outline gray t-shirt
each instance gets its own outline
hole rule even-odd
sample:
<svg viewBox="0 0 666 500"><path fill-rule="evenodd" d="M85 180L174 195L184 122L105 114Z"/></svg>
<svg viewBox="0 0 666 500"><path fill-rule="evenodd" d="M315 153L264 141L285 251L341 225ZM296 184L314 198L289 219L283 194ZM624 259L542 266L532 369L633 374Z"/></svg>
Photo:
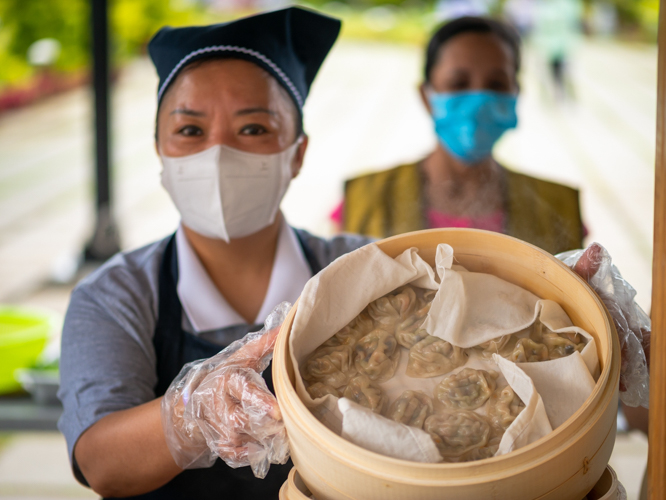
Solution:
<svg viewBox="0 0 666 500"><path fill-rule="evenodd" d="M153 336L157 321L159 272L163 254L169 237L133 251L118 254L76 286L72 294L63 329L60 370L61 383L58 395L65 409L57 425L66 438L71 461L74 446L82 433L101 418L111 413L140 405L154 399L157 380L155 351L153 343ZM326 241L301 230L296 231L309 248L321 267L325 267L338 257L366 244L371 240L346 234ZM83 479L74 467L79 481Z"/></svg>

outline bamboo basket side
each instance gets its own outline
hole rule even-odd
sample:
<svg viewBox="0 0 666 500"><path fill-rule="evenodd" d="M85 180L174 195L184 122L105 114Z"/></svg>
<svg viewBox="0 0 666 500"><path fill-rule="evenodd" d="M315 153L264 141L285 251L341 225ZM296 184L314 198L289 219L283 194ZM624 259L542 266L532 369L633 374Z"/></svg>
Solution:
<svg viewBox="0 0 666 500"><path fill-rule="evenodd" d="M311 500L311 493L296 471L296 468L292 468L286 481L281 488L279 494L279 500Z"/></svg>

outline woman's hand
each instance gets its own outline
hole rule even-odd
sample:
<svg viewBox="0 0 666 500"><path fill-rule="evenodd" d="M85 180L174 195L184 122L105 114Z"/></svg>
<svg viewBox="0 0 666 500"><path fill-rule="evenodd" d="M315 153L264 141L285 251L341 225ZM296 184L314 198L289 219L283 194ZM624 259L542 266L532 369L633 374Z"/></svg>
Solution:
<svg viewBox="0 0 666 500"><path fill-rule="evenodd" d="M288 457L288 445L280 411L275 397L268 389L260 373L268 366L279 330L279 326L264 333L250 334L212 358L187 365L169 388L162 402L162 420L167 443L176 463L183 468L208 467L219 457L232 467L251 465L258 478L266 475L270 463L284 463Z"/></svg>
<svg viewBox="0 0 666 500"><path fill-rule="evenodd" d="M590 284L609 310L619 337L621 349L621 365L620 390L623 401L631 406L646 405L649 389L648 380L650 357L650 338L651 332L649 318L633 300L635 292L631 286L623 280L618 271L612 266L610 257L605 249L597 243L592 243L580 256L572 266L573 270ZM566 263L572 264L565 258Z"/></svg>
<svg viewBox="0 0 666 500"><path fill-rule="evenodd" d="M210 466L220 456L235 466L251 464L257 476L267 473L270 463L284 463L288 456L287 440L277 403L259 374L268 366L279 328L290 306L284 302L268 317L266 331L250 334L213 357L186 365L164 396L132 408L111 413L90 426L80 437L74 448L74 459L87 483L102 497L120 497L140 495L156 489L173 479L189 464L189 468Z"/></svg>

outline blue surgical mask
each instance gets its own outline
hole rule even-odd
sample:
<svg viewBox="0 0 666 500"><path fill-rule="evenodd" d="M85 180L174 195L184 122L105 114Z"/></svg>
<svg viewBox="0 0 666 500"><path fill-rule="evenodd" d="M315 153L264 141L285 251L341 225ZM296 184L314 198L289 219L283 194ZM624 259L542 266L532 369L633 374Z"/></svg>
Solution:
<svg viewBox="0 0 666 500"><path fill-rule="evenodd" d="M517 123L516 105L517 97L511 94L488 91L472 91L470 92L440 93L431 93L429 97L435 126L435 130L439 140L446 149L465 164L471 166L490 156L494 145L505 131L516 127Z"/></svg>

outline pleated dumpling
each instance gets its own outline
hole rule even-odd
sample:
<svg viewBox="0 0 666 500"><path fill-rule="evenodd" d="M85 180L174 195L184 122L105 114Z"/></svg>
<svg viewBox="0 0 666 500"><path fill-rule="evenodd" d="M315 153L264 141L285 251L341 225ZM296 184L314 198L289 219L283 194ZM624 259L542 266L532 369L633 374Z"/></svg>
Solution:
<svg viewBox="0 0 666 500"><path fill-rule="evenodd" d="M435 292L431 290L420 289L416 289L415 295L416 297L416 307L407 316L402 316L400 320L396 325L395 334L399 344L408 349L428 335L426 331L421 328L425 320L430 309Z"/></svg>
<svg viewBox="0 0 666 500"><path fill-rule="evenodd" d="M494 392L490 399L488 410L488 415L493 425L506 430L525 407L525 405L510 386L506 386L503 390Z"/></svg>
<svg viewBox="0 0 666 500"><path fill-rule="evenodd" d="M352 348L347 345L341 345L332 347L320 347L315 350L306 361L301 370L301 374L304 379L312 384L318 382L336 389L343 387L348 383L350 377L356 373L352 363Z"/></svg>
<svg viewBox="0 0 666 500"><path fill-rule="evenodd" d="M547 347L549 355L549 359L559 359L570 355L577 351L581 352L584 348L586 344L585 340L581 335L574 332L560 333L554 332L537 320L530 336L535 342L542 343Z"/></svg>
<svg viewBox="0 0 666 500"><path fill-rule="evenodd" d="M465 456L465 461L474 461L494 457L498 450L500 443L505 431L504 430L493 425L491 425L488 441L486 445L470 450Z"/></svg>
<svg viewBox="0 0 666 500"><path fill-rule="evenodd" d="M447 375L438 385L435 389L435 396L446 408L457 410L473 410L481 407L491 396L496 388L496 380L500 374L494 371L479 370L470 368L464 368L454 374Z"/></svg>
<svg viewBox="0 0 666 500"><path fill-rule="evenodd" d="M352 378L346 388L344 389L343 396L358 404L367 408L376 413L381 413L386 405L386 397L381 387L374 383L365 375L359 374Z"/></svg>
<svg viewBox="0 0 666 500"><path fill-rule="evenodd" d="M403 319L410 317L419 308L420 304L415 289L408 285L397 291L387 296L387 297L398 313L399 317Z"/></svg>
<svg viewBox="0 0 666 500"><path fill-rule="evenodd" d="M340 391L333 387L320 382L316 382L306 388L310 396L314 399L320 398L330 394L336 397L340 397Z"/></svg>
<svg viewBox="0 0 666 500"><path fill-rule="evenodd" d="M433 406L432 399L422 391L406 390L392 403L386 416L394 421L411 426L419 428L423 428L424 420L433 413Z"/></svg>
<svg viewBox="0 0 666 500"><path fill-rule="evenodd" d="M341 345L348 345L353 348L358 340L374 329L374 322L367 312L362 312L352 320L349 324L344 327L325 342L321 347L333 347Z"/></svg>
<svg viewBox="0 0 666 500"><path fill-rule="evenodd" d="M420 378L428 378L443 375L464 364L467 360L467 355L465 350L437 337L428 335L410 348L406 374L411 377Z"/></svg>
<svg viewBox="0 0 666 500"><path fill-rule="evenodd" d="M430 434L444 460L450 462L460 462L472 460L479 454L479 449L484 447L488 444L491 437L491 426L488 420L482 416L472 411L444 411L436 413L425 420L424 430Z"/></svg>
<svg viewBox="0 0 666 500"><path fill-rule="evenodd" d="M480 344L474 348L478 351L483 358L490 359L493 354L498 354L505 358L509 358L513 350L518 339L515 335L508 334L510 335L505 335Z"/></svg>
<svg viewBox="0 0 666 500"><path fill-rule="evenodd" d="M354 365L357 371L366 376L373 381L383 382L391 378L395 373L399 359L400 351L393 333L382 329L376 329L371 332L360 339L355 346L354 361Z"/></svg>
<svg viewBox="0 0 666 500"><path fill-rule="evenodd" d="M512 361L517 363L546 361L550 359L548 349L545 344L536 342L529 338L522 338L517 341L509 358Z"/></svg>
<svg viewBox="0 0 666 500"><path fill-rule="evenodd" d="M384 329L393 333L394 333L396 325L400 320L400 313L388 296L384 296L377 299L369 304L366 309L367 313L374 321L375 327Z"/></svg>
<svg viewBox="0 0 666 500"><path fill-rule="evenodd" d="M399 344L404 347L408 349L412 348L416 344L424 339L429 336L426 330L420 328L413 331L410 329L401 329L399 326L396 331L396 339Z"/></svg>
<svg viewBox="0 0 666 500"><path fill-rule="evenodd" d="M417 312L422 305L419 296L425 295L420 290L418 294L413 287L407 285L372 302L366 308L367 313L375 322L375 326L386 330L395 333L397 326L405 323L411 325L418 321Z"/></svg>

